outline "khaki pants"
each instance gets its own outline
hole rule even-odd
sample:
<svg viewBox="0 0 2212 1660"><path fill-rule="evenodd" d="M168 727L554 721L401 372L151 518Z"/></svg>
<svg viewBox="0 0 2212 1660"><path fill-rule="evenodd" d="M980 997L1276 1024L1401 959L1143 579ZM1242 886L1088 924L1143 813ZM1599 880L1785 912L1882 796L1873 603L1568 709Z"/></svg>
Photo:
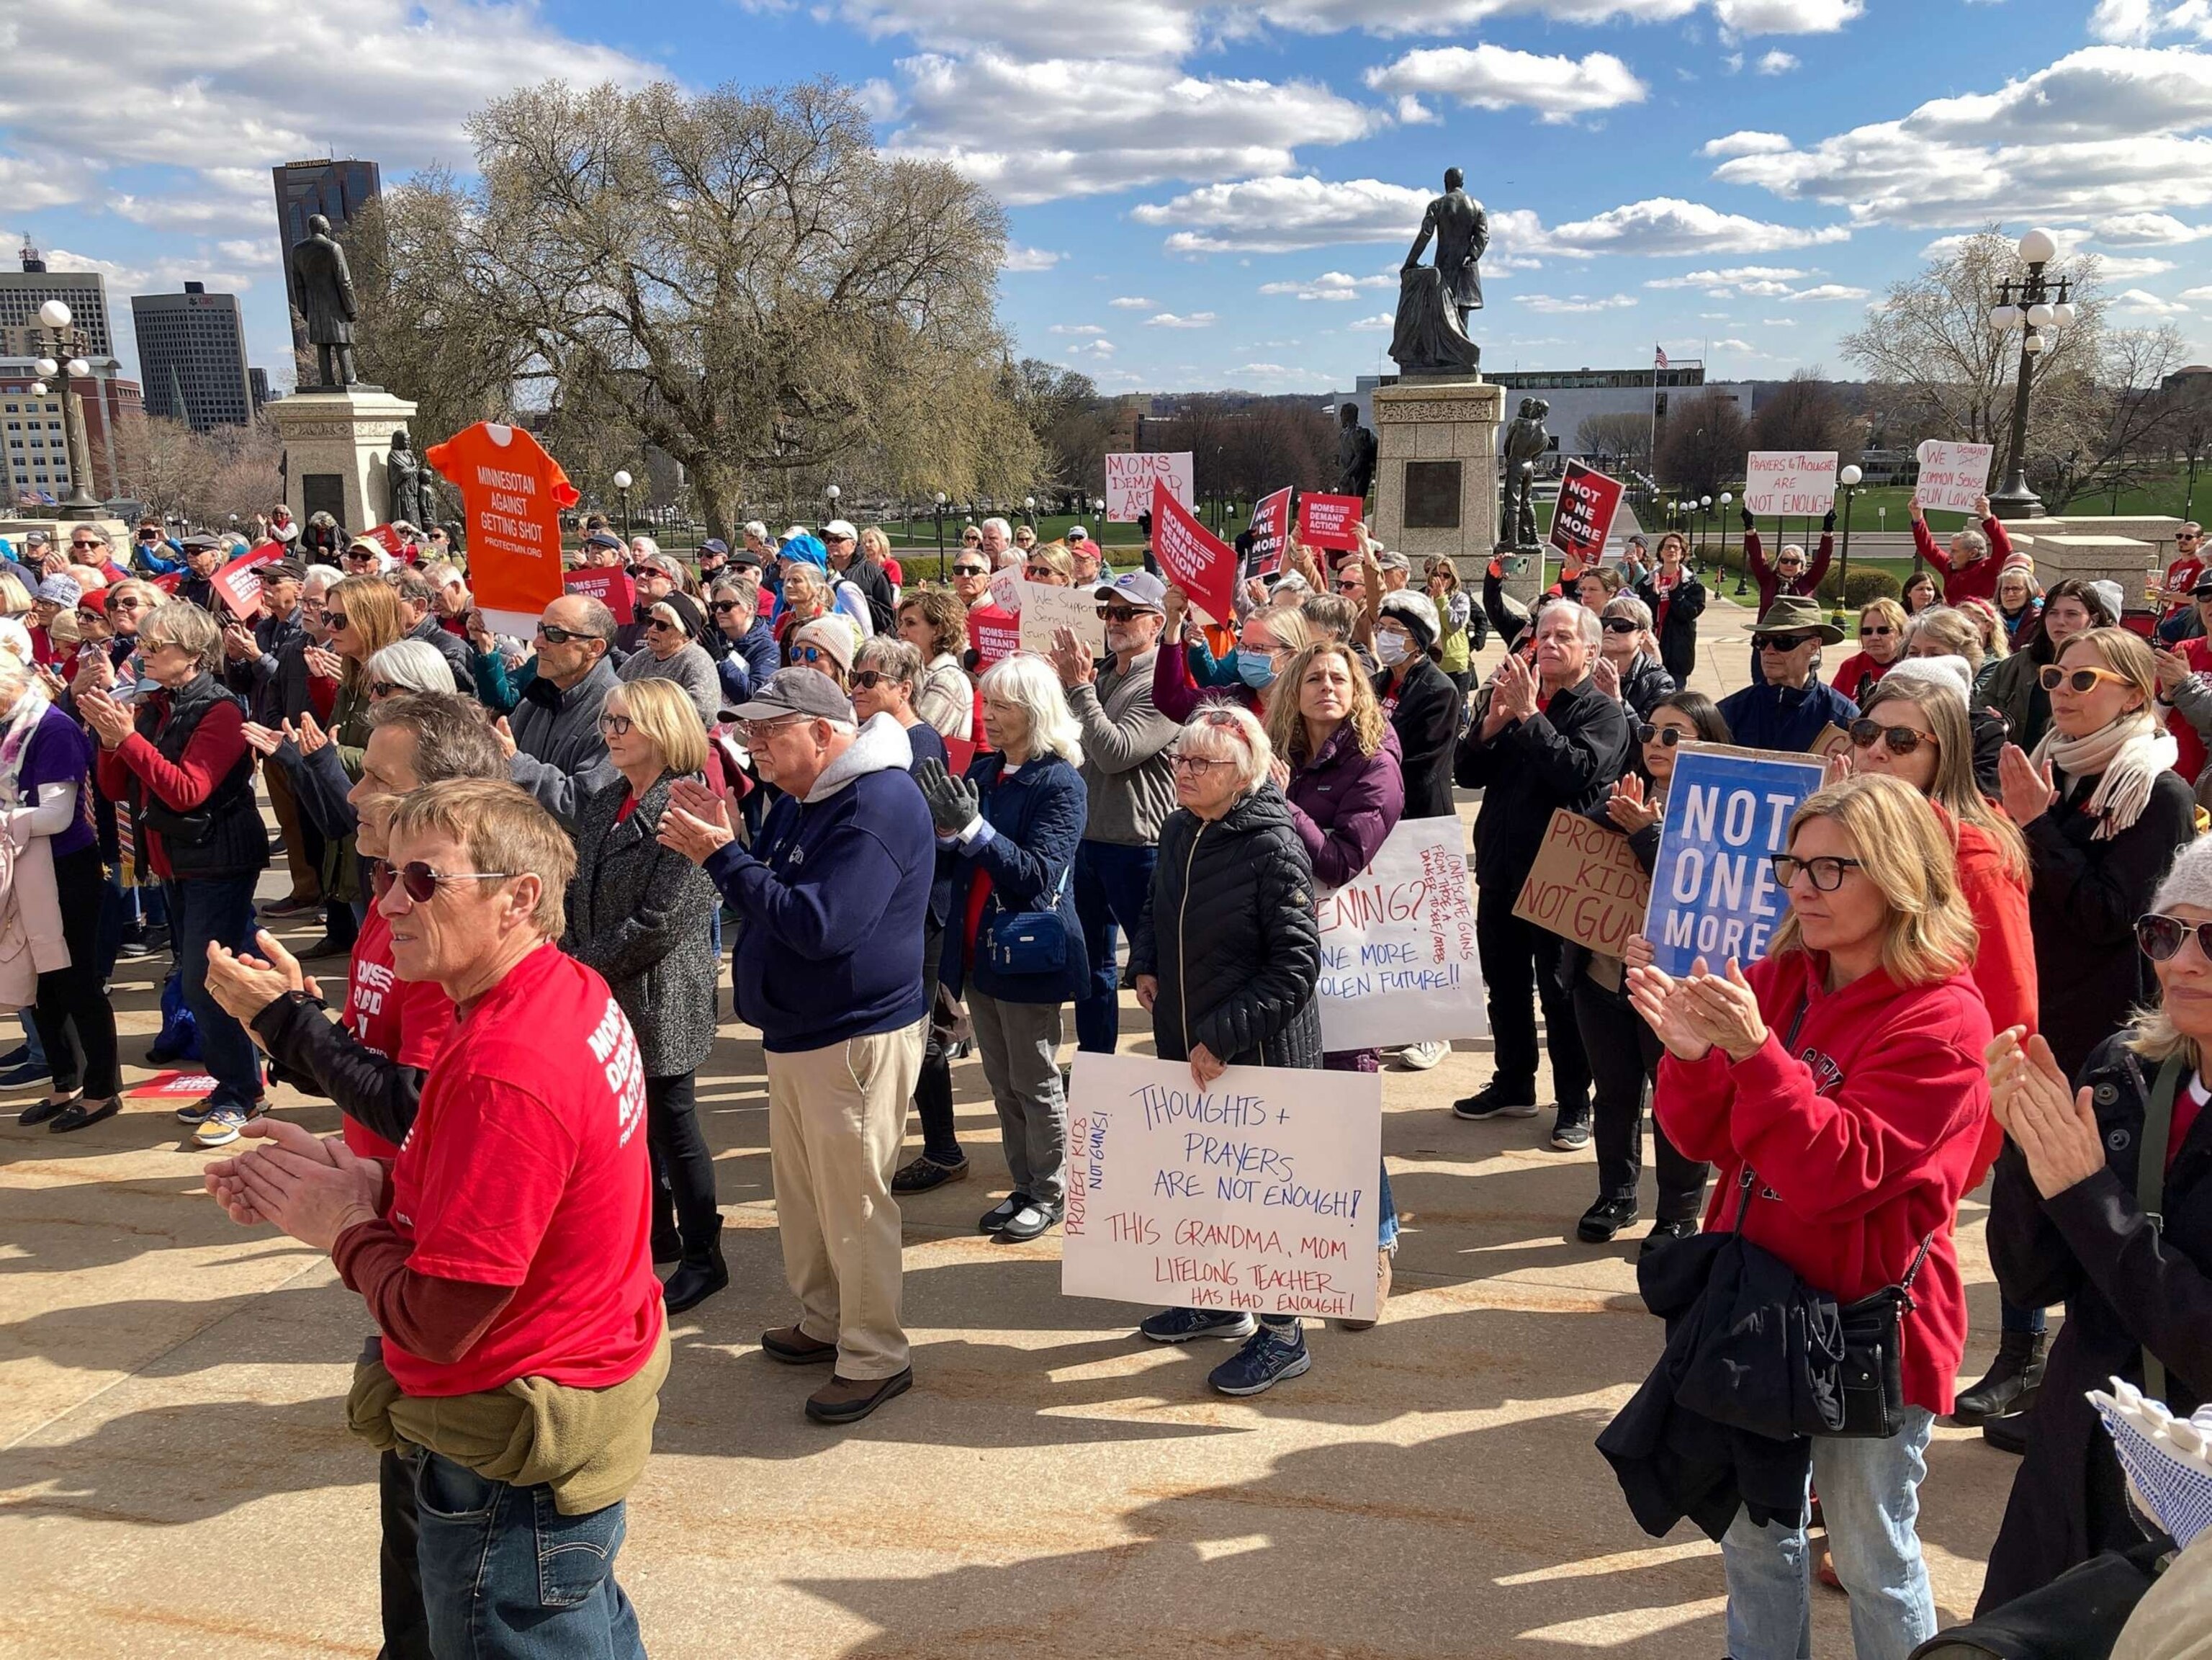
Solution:
<svg viewBox="0 0 2212 1660"><path fill-rule="evenodd" d="M858 1038L811 1051L767 1055L771 1167L787 1283L801 1305L799 1330L816 1341L837 1343L836 1375L856 1382L886 1379L908 1367L910 1354L901 1322L902 1218L889 1188L903 1138L905 1112L920 1067L927 1025L924 1019L900 1031Z"/></svg>
<svg viewBox="0 0 2212 1660"><path fill-rule="evenodd" d="M310 856L302 827L301 813L285 769L273 757L264 759L262 769L272 812L281 830L291 885L288 898L309 903L320 903L321 883L316 862Z"/></svg>

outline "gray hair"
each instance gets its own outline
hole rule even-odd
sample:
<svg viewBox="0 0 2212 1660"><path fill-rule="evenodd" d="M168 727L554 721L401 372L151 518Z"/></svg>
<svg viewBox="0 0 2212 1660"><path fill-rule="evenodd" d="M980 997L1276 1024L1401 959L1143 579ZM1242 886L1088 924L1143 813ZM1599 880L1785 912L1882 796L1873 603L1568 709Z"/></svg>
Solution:
<svg viewBox="0 0 2212 1660"><path fill-rule="evenodd" d="M1236 768L1240 794L1249 792L1267 780L1274 755L1263 726L1248 709L1226 702L1202 703L1183 725L1176 749L1206 759L1230 761Z"/></svg>
<svg viewBox="0 0 2212 1660"><path fill-rule="evenodd" d="M1532 620L1532 627L1540 627L1544 618L1553 610L1563 605L1571 606L1575 615L1578 631L1586 645L1594 649L1601 647L1603 632L1600 614L1574 600L1560 598L1540 608Z"/></svg>
<svg viewBox="0 0 2212 1660"><path fill-rule="evenodd" d="M12 649L0 650L0 691L13 697L20 696L31 684L32 675L28 663L19 658Z"/></svg>
<svg viewBox="0 0 2212 1660"><path fill-rule="evenodd" d="M924 666L921 654L911 643L895 635L876 635L862 643L854 659L854 669L873 669L887 674L900 684L911 688L919 685Z"/></svg>
<svg viewBox="0 0 2212 1660"><path fill-rule="evenodd" d="M660 556L660 551L656 539L649 535L640 533L630 538L629 549L634 551L639 550L639 544L642 544L643 556L658 560Z"/></svg>
<svg viewBox="0 0 2212 1660"><path fill-rule="evenodd" d="M1030 654L1019 654L1004 660L986 672L981 684L984 696L1020 708L1028 717L1030 753L1055 755L1079 769L1083 762L1079 727L1067 704L1066 695L1057 674L1042 658Z"/></svg>
<svg viewBox="0 0 2212 1660"><path fill-rule="evenodd" d="M437 562L422 566L420 570L423 579L434 589L441 589L450 584L459 583L465 584L465 575L459 567L448 562Z"/></svg>
<svg viewBox="0 0 2212 1660"><path fill-rule="evenodd" d="M221 627L208 611L193 604L163 605L152 611L141 623L139 637L143 647L149 650L173 645L195 658L202 670L211 670L219 663L223 650Z"/></svg>
<svg viewBox="0 0 2212 1660"><path fill-rule="evenodd" d="M988 531L995 526L999 535L1009 540L1012 538L1012 529L1008 520L1003 517L993 516L983 520L979 528Z"/></svg>
<svg viewBox="0 0 2212 1660"><path fill-rule="evenodd" d="M511 770L485 708L473 699L458 695L410 692L390 698L369 711L371 730L400 726L412 733L415 742L414 770L419 787L459 777L505 781Z"/></svg>
<svg viewBox="0 0 2212 1660"><path fill-rule="evenodd" d="M365 666L369 678L386 681L413 692L453 696L458 690L450 664L434 645L424 640L405 638L385 646L372 654Z"/></svg>
<svg viewBox="0 0 2212 1660"><path fill-rule="evenodd" d="M308 566L303 577L302 590L304 597L325 593L337 582L344 578L345 573L335 567L319 563Z"/></svg>
<svg viewBox="0 0 2212 1660"><path fill-rule="evenodd" d="M1616 596L1608 601L1602 609L1600 617L1625 617L1635 621L1640 629L1649 631L1653 626L1653 617L1648 606L1637 596L1624 593Z"/></svg>

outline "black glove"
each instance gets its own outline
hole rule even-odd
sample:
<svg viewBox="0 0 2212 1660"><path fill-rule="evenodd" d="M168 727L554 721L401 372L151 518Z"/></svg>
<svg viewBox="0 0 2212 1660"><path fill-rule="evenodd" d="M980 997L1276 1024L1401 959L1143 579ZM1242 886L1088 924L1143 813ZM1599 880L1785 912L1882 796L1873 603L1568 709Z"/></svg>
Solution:
<svg viewBox="0 0 2212 1660"><path fill-rule="evenodd" d="M954 777L943 762L932 759L921 763L913 774L927 805L938 834L952 836L965 829L980 813L980 795L965 780Z"/></svg>
<svg viewBox="0 0 2212 1660"><path fill-rule="evenodd" d="M1753 532L1756 528L1753 516L1747 507L1740 507L1740 514L1743 528L1747 532Z"/></svg>
<svg viewBox="0 0 2212 1660"><path fill-rule="evenodd" d="M1832 506L1825 514L1822 526L1824 534L1832 534L1836 527L1837 517L1836 509Z"/></svg>

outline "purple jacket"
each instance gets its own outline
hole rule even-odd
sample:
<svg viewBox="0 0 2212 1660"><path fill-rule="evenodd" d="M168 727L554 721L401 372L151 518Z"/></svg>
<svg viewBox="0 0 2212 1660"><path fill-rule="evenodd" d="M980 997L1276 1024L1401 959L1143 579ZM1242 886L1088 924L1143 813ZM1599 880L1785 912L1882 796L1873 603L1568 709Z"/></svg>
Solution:
<svg viewBox="0 0 2212 1660"><path fill-rule="evenodd" d="M1316 755L1295 771L1286 793L1295 828L1308 851L1316 883L1327 889L1342 886L1364 870L1402 814L1404 796L1399 742L1394 729L1385 724L1383 748L1372 757L1361 756L1348 723L1340 726Z"/></svg>

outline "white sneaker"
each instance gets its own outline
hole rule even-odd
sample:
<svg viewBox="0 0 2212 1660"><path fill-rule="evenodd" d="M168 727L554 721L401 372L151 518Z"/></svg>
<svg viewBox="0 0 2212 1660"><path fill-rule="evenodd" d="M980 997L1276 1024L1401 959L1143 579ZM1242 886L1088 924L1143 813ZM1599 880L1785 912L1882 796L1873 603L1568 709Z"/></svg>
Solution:
<svg viewBox="0 0 2212 1660"><path fill-rule="evenodd" d="M1408 1045L1400 1051L1398 1058L1401 1066L1413 1070L1426 1070L1433 1068L1452 1051L1449 1041L1431 1040Z"/></svg>

